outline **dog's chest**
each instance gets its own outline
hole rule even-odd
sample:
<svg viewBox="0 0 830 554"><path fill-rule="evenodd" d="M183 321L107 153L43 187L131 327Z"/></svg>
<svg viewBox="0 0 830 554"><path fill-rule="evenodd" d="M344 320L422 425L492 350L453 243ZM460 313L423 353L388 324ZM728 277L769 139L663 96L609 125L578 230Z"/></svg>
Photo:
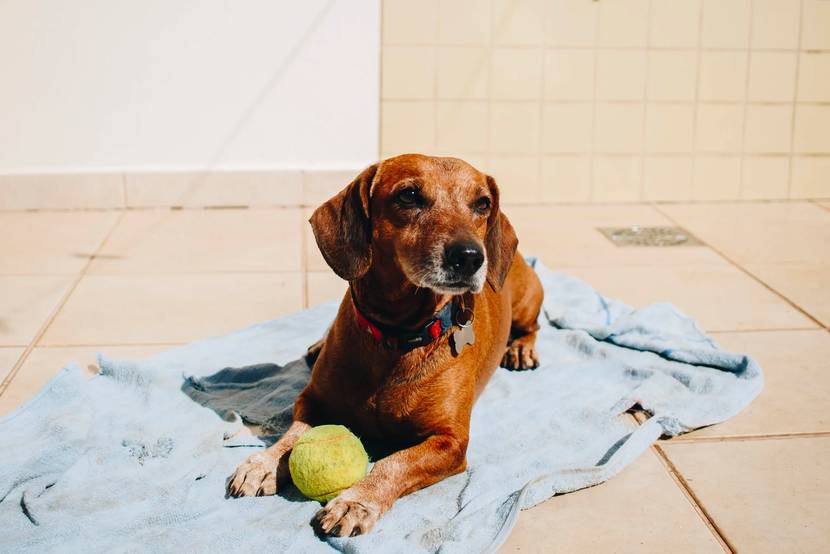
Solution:
<svg viewBox="0 0 830 554"><path fill-rule="evenodd" d="M436 399L444 397L440 390L439 378L428 374L419 376L417 369L413 372L410 368L400 368L405 370L392 372L386 379L374 386L367 388L360 399L356 398L351 411L356 426L365 433L381 438L405 439L428 435L434 428L437 420L441 419L446 414L437 412Z"/></svg>
<svg viewBox="0 0 830 554"><path fill-rule="evenodd" d="M420 408L422 404L411 395L401 394L396 391L389 391L381 390L367 400L365 417L367 423L373 426L378 437L388 439L396 439L405 440L428 435L431 429L430 420Z"/></svg>

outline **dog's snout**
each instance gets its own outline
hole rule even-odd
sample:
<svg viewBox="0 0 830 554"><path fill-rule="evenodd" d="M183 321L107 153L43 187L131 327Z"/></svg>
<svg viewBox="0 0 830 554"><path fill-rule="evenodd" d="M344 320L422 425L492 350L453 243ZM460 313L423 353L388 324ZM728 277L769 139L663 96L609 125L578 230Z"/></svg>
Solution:
<svg viewBox="0 0 830 554"><path fill-rule="evenodd" d="M474 274L482 265L484 261L484 254L480 246L474 242L466 241L452 243L446 249L445 258L447 266L454 271L466 276Z"/></svg>

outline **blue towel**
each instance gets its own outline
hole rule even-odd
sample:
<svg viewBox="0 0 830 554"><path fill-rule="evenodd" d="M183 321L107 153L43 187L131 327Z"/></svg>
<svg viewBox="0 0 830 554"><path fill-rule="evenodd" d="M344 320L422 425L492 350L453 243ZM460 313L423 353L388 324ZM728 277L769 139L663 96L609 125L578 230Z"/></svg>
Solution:
<svg viewBox="0 0 830 554"><path fill-rule="evenodd" d="M546 291L538 344L542 366L533 372L497 371L473 410L467 471L400 499L367 536L319 540L308 524L320 506L288 486L275 497L225 499L225 480L240 462L279 434L290 420L290 404L310 373L301 357L308 345L322 335L335 314L336 305L329 303L222 337L201 341L136 362L100 359L101 373L89 380L75 363L67 367L25 406L0 421L0 552L86 551L218 552L261 548L281 552L481 552L494 550L505 540L519 511L557 495L601 483L618 473L662 435L671 436L725 420L742 410L762 389L762 371L750 357L723 352L686 317L666 303L635 310L600 295L586 283L535 265ZM652 416L638 426L626 411L639 406ZM265 437L247 434L243 419L263 426Z"/></svg>

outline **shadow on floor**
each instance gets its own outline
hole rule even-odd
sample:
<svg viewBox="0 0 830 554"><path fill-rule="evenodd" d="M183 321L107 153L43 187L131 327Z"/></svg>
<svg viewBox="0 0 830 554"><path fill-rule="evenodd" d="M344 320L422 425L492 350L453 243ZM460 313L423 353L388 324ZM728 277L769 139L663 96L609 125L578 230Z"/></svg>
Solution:
<svg viewBox="0 0 830 554"><path fill-rule="evenodd" d="M212 410L223 419L231 420L238 415L254 434L267 446L274 444L289 428L293 420L293 408L294 400L307 384L311 373L308 359L304 357L281 366L273 363L258 364L236 368L228 367L206 377L187 377L183 383L180 390L195 402ZM376 461L410 445L360 437L371 460ZM333 420L325 423L342 424L348 423ZM352 429L355 434L360 434L358 429Z"/></svg>

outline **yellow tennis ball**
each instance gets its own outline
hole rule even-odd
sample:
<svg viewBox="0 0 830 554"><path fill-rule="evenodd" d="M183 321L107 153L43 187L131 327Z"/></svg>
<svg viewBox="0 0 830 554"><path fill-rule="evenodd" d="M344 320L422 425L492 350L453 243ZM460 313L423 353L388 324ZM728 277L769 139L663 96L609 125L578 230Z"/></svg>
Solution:
<svg viewBox="0 0 830 554"><path fill-rule="evenodd" d="M343 425L321 425L306 431L295 444L289 457L289 471L295 485L305 497L324 503L334 498L341 492L365 476L368 468L368 456L360 440Z"/></svg>

